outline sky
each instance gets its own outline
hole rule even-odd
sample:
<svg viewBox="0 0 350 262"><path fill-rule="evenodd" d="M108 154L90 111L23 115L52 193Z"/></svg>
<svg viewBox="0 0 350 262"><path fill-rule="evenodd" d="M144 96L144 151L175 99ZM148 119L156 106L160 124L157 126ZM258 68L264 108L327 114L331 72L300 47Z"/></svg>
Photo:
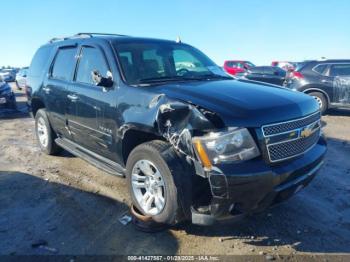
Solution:
<svg viewBox="0 0 350 262"><path fill-rule="evenodd" d="M306 59L331 58L350 58L350 0L344 0L245 0L137 0L59 0L55 1L49 0L6 0L1 2L1 21L0 66L27 66L38 47L46 43L49 39L59 36L68 36L80 32L92 32L115 33L137 36L175 40L178 35L183 42L193 45L203 51L219 65L223 65L223 60L236 59L248 60L258 65L268 65L274 60L302 61Z"/></svg>

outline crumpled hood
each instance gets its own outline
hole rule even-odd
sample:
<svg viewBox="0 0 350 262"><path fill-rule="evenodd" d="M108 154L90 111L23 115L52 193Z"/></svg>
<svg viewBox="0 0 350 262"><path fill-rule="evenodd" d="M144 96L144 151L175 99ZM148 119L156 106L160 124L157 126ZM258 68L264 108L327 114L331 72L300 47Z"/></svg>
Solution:
<svg viewBox="0 0 350 262"><path fill-rule="evenodd" d="M202 107L218 114L227 126L248 127L259 127L265 124L284 121L302 117L312 113L318 110L318 103L311 97L299 92L293 91L280 87L251 81L239 80L222 80L220 81L202 81L177 84L172 83L155 87L157 92L161 92L172 98L188 102Z"/></svg>

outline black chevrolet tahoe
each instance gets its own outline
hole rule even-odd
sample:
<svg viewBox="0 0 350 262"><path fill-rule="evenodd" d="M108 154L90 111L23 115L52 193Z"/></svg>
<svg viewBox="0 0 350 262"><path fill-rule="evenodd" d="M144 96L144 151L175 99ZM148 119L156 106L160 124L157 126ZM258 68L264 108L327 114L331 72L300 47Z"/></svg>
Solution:
<svg viewBox="0 0 350 262"><path fill-rule="evenodd" d="M313 97L280 87L246 80L236 80L225 74L222 69L196 48L178 41L170 41L108 34L80 33L75 36L53 40L39 48L33 59L29 70L27 82L28 105L35 119L35 128L40 148L47 154L55 154L62 148L109 173L126 178L133 204L143 215L152 217L155 222L170 224L188 220L195 224L211 224L215 221L239 217L262 210L288 198L308 184L321 167L326 150L326 144L321 128L319 106Z"/></svg>

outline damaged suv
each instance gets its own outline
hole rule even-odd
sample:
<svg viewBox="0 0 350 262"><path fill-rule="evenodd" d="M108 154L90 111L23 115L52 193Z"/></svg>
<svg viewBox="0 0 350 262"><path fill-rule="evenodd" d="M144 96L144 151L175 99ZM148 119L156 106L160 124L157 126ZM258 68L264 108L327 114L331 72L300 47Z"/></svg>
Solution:
<svg viewBox="0 0 350 262"><path fill-rule="evenodd" d="M126 177L132 201L138 210L159 223L172 224L184 220L190 220L196 224L211 224L218 220L237 217L262 210L291 196L309 183L321 167L326 150L326 143L321 131L320 114L317 102L310 96L278 87L246 80L234 80L200 51L191 46L180 42L104 34L81 33L71 37L52 40L38 49L30 66L26 87L29 95L28 103L35 118L35 130L41 149L48 154L55 154L62 148L112 174Z"/></svg>

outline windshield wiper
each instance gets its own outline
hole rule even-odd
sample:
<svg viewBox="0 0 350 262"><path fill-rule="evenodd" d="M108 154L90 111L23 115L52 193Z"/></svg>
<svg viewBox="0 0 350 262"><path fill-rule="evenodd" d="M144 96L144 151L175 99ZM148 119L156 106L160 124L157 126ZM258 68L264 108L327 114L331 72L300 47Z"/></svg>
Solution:
<svg viewBox="0 0 350 262"><path fill-rule="evenodd" d="M142 83L155 83L160 82L177 81L182 81L193 80L197 80L194 78L179 76L164 76L166 77L161 77L149 78L141 79L137 82Z"/></svg>
<svg viewBox="0 0 350 262"><path fill-rule="evenodd" d="M228 76L221 75L211 74L206 74L204 75L200 75L195 77L195 79L201 80L206 79L233 79L232 77Z"/></svg>
<svg viewBox="0 0 350 262"><path fill-rule="evenodd" d="M202 75L189 77L179 76L169 76L150 78L141 79L137 82L140 84L155 83L169 82L186 81L197 81L215 79L233 79L232 77L228 76L224 76L212 74L205 74L207 75Z"/></svg>

